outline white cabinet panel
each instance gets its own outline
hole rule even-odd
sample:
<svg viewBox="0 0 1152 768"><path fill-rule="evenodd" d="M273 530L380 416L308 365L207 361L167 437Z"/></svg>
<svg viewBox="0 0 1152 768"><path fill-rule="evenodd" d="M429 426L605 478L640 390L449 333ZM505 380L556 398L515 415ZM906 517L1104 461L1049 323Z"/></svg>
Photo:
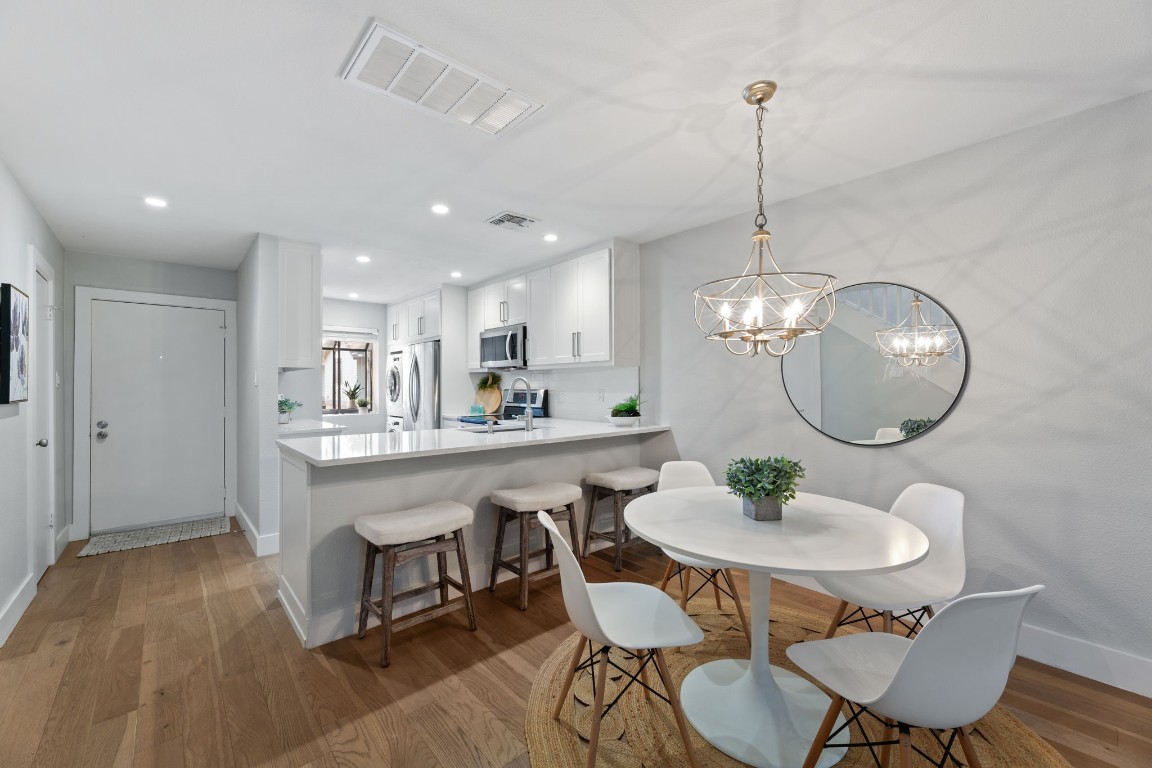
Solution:
<svg viewBox="0 0 1152 768"><path fill-rule="evenodd" d="M321 255L319 246L282 240L279 246L279 326L278 367L283 368L318 368L321 364Z"/></svg>
<svg viewBox="0 0 1152 768"><path fill-rule="evenodd" d="M429 340L440 336L440 292L436 291L425 296L410 300L405 304L406 332L406 343Z"/></svg>
<svg viewBox="0 0 1152 768"><path fill-rule="evenodd" d="M606 362L612 359L611 340L611 283L610 252L605 250L578 258L579 299L579 323L577 341L577 362Z"/></svg>
<svg viewBox="0 0 1152 768"><path fill-rule="evenodd" d="M483 303L484 329L491 329L501 327L504 323L504 288L503 283L495 283L484 286L481 290L483 294Z"/></svg>
<svg viewBox="0 0 1152 768"><path fill-rule="evenodd" d="M526 276L519 276L504 281L505 323L509 325L527 323L528 314L527 281Z"/></svg>
<svg viewBox="0 0 1152 768"><path fill-rule="evenodd" d="M406 325L406 304L393 304L388 306L387 313L388 324L384 334L390 351L403 346L405 340L404 336Z"/></svg>
<svg viewBox="0 0 1152 768"><path fill-rule="evenodd" d="M527 291L527 310L528 335L527 350L529 367L551 366L555 361L552 352L554 343L553 328L553 304L551 280L551 270L546 268L529 274L526 279Z"/></svg>
<svg viewBox="0 0 1152 768"><path fill-rule="evenodd" d="M578 260L572 260L551 266L551 288L553 308L552 349L552 361L556 364L576 363L576 335L579 329L579 295Z"/></svg>
<svg viewBox="0 0 1152 768"><path fill-rule="evenodd" d="M469 291L467 297L467 365L469 369L480 369L480 334L485 328L485 316L484 291L482 288Z"/></svg>

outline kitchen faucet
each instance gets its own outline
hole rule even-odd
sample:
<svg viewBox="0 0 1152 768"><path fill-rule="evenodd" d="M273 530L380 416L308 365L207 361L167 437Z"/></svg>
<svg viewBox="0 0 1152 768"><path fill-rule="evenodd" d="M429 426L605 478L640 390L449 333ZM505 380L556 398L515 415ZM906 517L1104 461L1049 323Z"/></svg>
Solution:
<svg viewBox="0 0 1152 768"><path fill-rule="evenodd" d="M533 412L531 392L531 386L525 377L519 376L514 379L509 388L509 399L513 398L516 390L516 386L517 382L524 382L526 396L524 413L525 425L525 431L529 432L533 430Z"/></svg>

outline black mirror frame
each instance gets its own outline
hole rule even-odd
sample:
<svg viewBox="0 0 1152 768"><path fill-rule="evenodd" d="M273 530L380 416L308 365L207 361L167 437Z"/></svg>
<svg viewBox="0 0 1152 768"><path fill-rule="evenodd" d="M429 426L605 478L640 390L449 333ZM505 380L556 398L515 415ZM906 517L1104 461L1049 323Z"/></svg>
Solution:
<svg viewBox="0 0 1152 768"><path fill-rule="evenodd" d="M851 288L867 285L891 285L907 289L929 299L948 315L960 336L964 351L965 365L961 384L949 408L930 426L916 434L898 441L888 443L864 444L842 439L823 432L804 417L796 406L788 389L783 369L785 357L780 358L780 369L782 386L794 410L804 423L823 436L841 443L855 447L873 449L902 445L915 440L933 431L950 415L960 401L966 389L971 369L970 349L965 332L951 311L944 305L929 294L901 283L872 281L868 281L844 286L836 289L836 293Z"/></svg>

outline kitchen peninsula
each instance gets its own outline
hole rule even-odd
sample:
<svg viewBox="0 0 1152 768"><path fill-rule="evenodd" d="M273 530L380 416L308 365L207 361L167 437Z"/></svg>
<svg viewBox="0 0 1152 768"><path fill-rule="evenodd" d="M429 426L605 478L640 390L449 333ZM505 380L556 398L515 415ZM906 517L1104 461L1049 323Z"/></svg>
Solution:
<svg viewBox="0 0 1152 768"><path fill-rule="evenodd" d="M360 595L364 544L352 526L358 516L386 511L410 508L440 500L452 500L474 508L475 523L464 531L473 587L486 586L493 555L497 517L487 496L492 490L552 481L580 484L585 474L633 465L655 466L679 456L668 426L617 427L597 422L540 418L533 432L450 429L291 438L278 441L280 464L281 533L279 596L304 647L311 648L354 633ZM430 580L435 562L432 558L402 568L397 574L397 592ZM396 616L430 605L431 595L397 604ZM586 499L576 507L582 531Z"/></svg>

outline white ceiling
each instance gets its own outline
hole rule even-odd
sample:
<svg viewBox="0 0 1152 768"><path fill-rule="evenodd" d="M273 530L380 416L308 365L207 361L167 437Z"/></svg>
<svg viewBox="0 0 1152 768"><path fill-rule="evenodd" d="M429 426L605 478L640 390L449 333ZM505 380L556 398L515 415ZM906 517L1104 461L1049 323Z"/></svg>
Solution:
<svg viewBox="0 0 1152 768"><path fill-rule="evenodd" d="M436 1L296 0L5 0L0 5L0 152L66 248L235 269L256 231L324 244L326 295L384 302L447 280L454 268L466 285L618 235L642 242L749 210L754 206L753 110L739 99L743 85L767 76L781 83L767 120L767 197L777 200L848 180L1152 89L1152 3L1142 0L1087 3L1077 0L892 0L887 2L638 0ZM339 78L342 66L370 17L545 104L539 113L496 138L365 91ZM543 222L530 233L505 232L483 222L504 209L537 217ZM172 205L161 212L142 205L143 195L166 196ZM449 217L431 215L433 201L451 205ZM553 245L540 240L546 230L561 236ZM374 257L370 266L353 262L357 253Z"/></svg>

